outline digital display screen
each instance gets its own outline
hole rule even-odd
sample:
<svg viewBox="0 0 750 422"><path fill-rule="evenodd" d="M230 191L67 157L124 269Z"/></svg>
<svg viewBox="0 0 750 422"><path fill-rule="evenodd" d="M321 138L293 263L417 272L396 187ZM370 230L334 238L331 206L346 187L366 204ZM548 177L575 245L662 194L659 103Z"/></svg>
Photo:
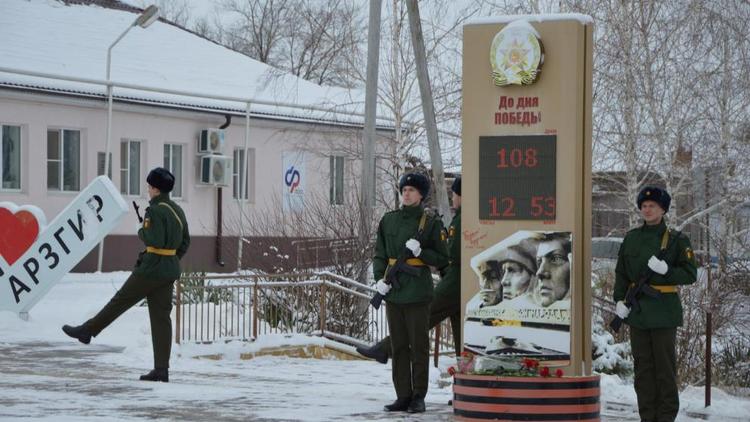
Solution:
<svg viewBox="0 0 750 422"><path fill-rule="evenodd" d="M546 220L551 221L556 219L556 135L513 135L511 136L484 136L479 139L480 152L479 163L479 220Z"/></svg>

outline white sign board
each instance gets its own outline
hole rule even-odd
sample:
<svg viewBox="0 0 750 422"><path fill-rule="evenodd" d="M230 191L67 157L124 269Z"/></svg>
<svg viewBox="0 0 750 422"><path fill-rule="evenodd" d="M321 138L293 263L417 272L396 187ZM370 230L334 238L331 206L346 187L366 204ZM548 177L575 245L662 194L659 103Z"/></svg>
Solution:
<svg viewBox="0 0 750 422"><path fill-rule="evenodd" d="M19 313L26 313L43 297L46 292L76 265L116 226L128 211L127 205L111 181L106 176L99 176L84 190L48 225L44 226L43 216L38 225L38 235L33 243L19 246L26 249L18 250L18 242L15 250L4 249L0 255L0 310L8 310ZM10 204L4 203L0 205L17 217L25 207L14 207ZM8 256L12 256L12 262L8 262Z"/></svg>
<svg viewBox="0 0 750 422"><path fill-rule="evenodd" d="M303 209L304 205L304 193L306 173L305 172L304 153L297 151L287 151L283 153L283 171L282 175L283 181L283 207L284 211L299 211Z"/></svg>

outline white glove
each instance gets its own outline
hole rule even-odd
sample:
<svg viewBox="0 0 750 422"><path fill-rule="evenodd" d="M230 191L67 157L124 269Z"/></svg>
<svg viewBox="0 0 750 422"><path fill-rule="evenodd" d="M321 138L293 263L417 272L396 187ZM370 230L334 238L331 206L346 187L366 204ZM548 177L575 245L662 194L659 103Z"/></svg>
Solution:
<svg viewBox="0 0 750 422"><path fill-rule="evenodd" d="M411 251L414 256L414 257L418 257L421 253L421 246L419 241L415 239L409 239L405 244L406 247L411 250Z"/></svg>
<svg viewBox="0 0 750 422"><path fill-rule="evenodd" d="M656 273L663 275L668 272L668 264L664 261L659 259L652 255L648 262L648 267Z"/></svg>
<svg viewBox="0 0 750 422"><path fill-rule="evenodd" d="M383 296L385 296L390 291L391 287L390 285L385 283L384 279L380 279L376 284L375 289Z"/></svg>
<svg viewBox="0 0 750 422"><path fill-rule="evenodd" d="M144 223L140 222L136 224L136 228L135 230L137 234L143 227L143 224Z"/></svg>
<svg viewBox="0 0 750 422"><path fill-rule="evenodd" d="M623 301L618 301L616 305L616 308L615 313L622 319L626 319L630 312L630 309L625 305Z"/></svg>

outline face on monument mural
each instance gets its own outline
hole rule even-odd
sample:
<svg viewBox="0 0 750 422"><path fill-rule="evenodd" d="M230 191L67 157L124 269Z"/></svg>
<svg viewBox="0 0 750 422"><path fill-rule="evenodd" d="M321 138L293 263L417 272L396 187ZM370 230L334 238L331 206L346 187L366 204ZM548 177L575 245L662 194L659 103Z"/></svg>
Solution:
<svg viewBox="0 0 750 422"><path fill-rule="evenodd" d="M541 305L545 307L565 297L569 289L570 277L570 263L568 258L569 242L562 239L556 239L540 242L537 251L537 262L538 268L537 273L538 281L537 292Z"/></svg>
<svg viewBox="0 0 750 422"><path fill-rule="evenodd" d="M531 280L531 273L526 270L522 265L514 261L507 261L502 264L503 275L502 279L503 291L503 299L506 300L512 299L526 292Z"/></svg>
<svg viewBox="0 0 750 422"><path fill-rule="evenodd" d="M482 301L482 306L490 306L495 305L501 302L503 298L503 279L500 267L497 261L488 261L485 266L482 277L480 277L480 290L479 294Z"/></svg>

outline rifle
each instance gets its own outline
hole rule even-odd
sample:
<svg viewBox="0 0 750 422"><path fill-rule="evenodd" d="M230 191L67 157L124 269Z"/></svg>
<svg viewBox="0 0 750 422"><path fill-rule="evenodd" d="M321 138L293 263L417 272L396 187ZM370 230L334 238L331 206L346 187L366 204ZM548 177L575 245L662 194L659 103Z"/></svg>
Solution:
<svg viewBox="0 0 750 422"><path fill-rule="evenodd" d="M421 269L407 264L406 261L413 256L412 252L404 245L402 250L395 263L387 269L384 281L387 284L391 285L391 288L400 289L400 284L398 280L398 274L403 272L413 276L419 276ZM420 221L419 227L414 239L420 240L424 231L427 215L427 211L425 210ZM385 296L381 294L377 291L369 303L377 310L380 306Z"/></svg>
<svg viewBox="0 0 750 422"><path fill-rule="evenodd" d="M143 222L143 218L141 216L139 212L139 207L134 200L133 202L132 200L132 204L134 208L138 219L141 224Z"/></svg>
<svg viewBox="0 0 750 422"><path fill-rule="evenodd" d="M640 313L641 308L638 301L641 296L644 295L654 298L659 298L661 293L649 285L648 282L656 273L647 266L645 271L634 285L628 289L624 302L630 309ZM673 234L668 243L664 237L670 238L668 228L662 238L662 247L656 257L661 260L667 251L679 235L679 232ZM616 333L619 332L623 319L616 315L608 326Z"/></svg>

